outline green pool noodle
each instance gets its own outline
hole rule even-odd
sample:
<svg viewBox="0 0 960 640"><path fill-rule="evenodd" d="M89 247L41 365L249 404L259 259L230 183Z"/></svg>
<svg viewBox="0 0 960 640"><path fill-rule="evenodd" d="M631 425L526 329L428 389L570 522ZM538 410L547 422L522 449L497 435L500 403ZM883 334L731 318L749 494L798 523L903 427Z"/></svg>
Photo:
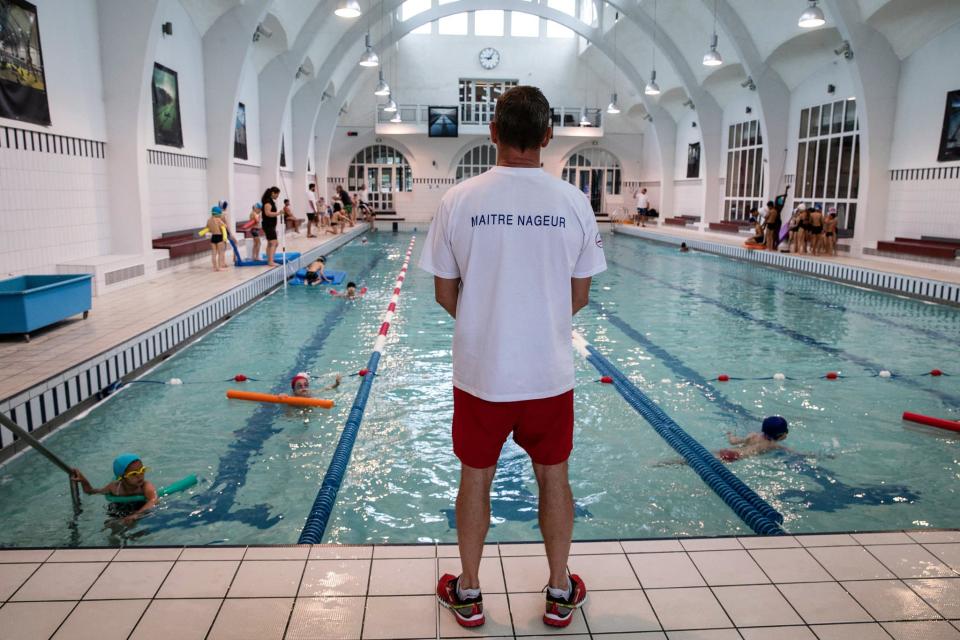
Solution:
<svg viewBox="0 0 960 640"><path fill-rule="evenodd" d="M198 483L196 474L191 474L174 483L159 489L157 492L158 497L163 497L167 495L187 489ZM105 494L106 499L110 502L115 503L127 503L142 502L146 501L146 497L142 495L126 496L117 496Z"/></svg>

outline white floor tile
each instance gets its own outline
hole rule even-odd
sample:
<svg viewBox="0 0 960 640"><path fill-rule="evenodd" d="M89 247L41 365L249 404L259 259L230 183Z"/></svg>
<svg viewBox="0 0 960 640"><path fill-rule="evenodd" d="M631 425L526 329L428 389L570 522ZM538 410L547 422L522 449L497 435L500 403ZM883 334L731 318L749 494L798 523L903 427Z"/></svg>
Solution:
<svg viewBox="0 0 960 640"><path fill-rule="evenodd" d="M326 596L366 596L371 564L371 560L311 560L307 563L298 594L300 598Z"/></svg>
<svg viewBox="0 0 960 640"><path fill-rule="evenodd" d="M285 640L356 640L360 638L364 612L364 598L350 598L326 597L324 598L298 598L294 606Z"/></svg>
<svg viewBox="0 0 960 640"><path fill-rule="evenodd" d="M407 559L374 559L370 576L369 595L402 595L435 594L437 580L436 575L437 560L433 558L411 558Z"/></svg>
<svg viewBox="0 0 960 640"><path fill-rule="evenodd" d="M629 560L639 578L643 588L660 588L702 586L706 584L695 566L686 553L645 553L643 554L630 554Z"/></svg>
<svg viewBox="0 0 960 640"><path fill-rule="evenodd" d="M583 579L588 590L627 589L640 589L640 584L627 557L621 553L617 555L593 555L571 556L568 561L569 572L578 575Z"/></svg>
<svg viewBox="0 0 960 640"><path fill-rule="evenodd" d="M810 626L819 640L892 640L889 636L879 624L875 623L858 623L854 624L816 625Z"/></svg>
<svg viewBox="0 0 960 640"><path fill-rule="evenodd" d="M237 572L240 562L236 560L232 561L185 561L181 560L175 564L163 583L156 597L161 598L221 598L225 597L232 581Z"/></svg>
<svg viewBox="0 0 960 640"><path fill-rule="evenodd" d="M243 598L224 600L219 612L208 636L208 640L282 640L293 606L294 598Z"/></svg>
<svg viewBox="0 0 960 640"><path fill-rule="evenodd" d="M863 548L859 547L824 547L808 549L809 551L836 580L861 580L894 578L895 576Z"/></svg>
<svg viewBox="0 0 960 640"><path fill-rule="evenodd" d="M952 619L960 619L960 578L905 580L904 582L945 618Z"/></svg>
<svg viewBox="0 0 960 640"><path fill-rule="evenodd" d="M806 582L829 581L834 580L811 555L805 549L800 548L796 549L767 549L751 550L750 554L773 583L792 582Z"/></svg>
<svg viewBox="0 0 960 640"><path fill-rule="evenodd" d="M714 587L713 592L735 625L747 627L803 625L803 621L773 585L752 585L744 586Z"/></svg>
<svg viewBox="0 0 960 640"><path fill-rule="evenodd" d="M788 626L784 627L739 628L738 630L744 640L818 640L813 632L806 626Z"/></svg>
<svg viewBox="0 0 960 640"><path fill-rule="evenodd" d="M708 584L712 586L747 584L758 584L770 582L746 550L739 551L714 551L690 553L690 557Z"/></svg>
<svg viewBox="0 0 960 640"><path fill-rule="evenodd" d="M201 599L187 600L154 600L149 606L133 632L132 637L138 640L167 640L175 638L179 640L203 640L211 627L221 604L220 599Z"/></svg>
<svg viewBox="0 0 960 640"><path fill-rule="evenodd" d="M6 637L19 640L48 640L61 623L76 605L74 601L59 601L57 602L36 602L8 603L0 609L0 627Z"/></svg>
<svg viewBox="0 0 960 640"><path fill-rule="evenodd" d="M233 580L227 595L228 598L280 598L287 597L292 598L296 596L305 565L305 561L283 560L266 560L250 562L243 561Z"/></svg>
<svg viewBox="0 0 960 640"><path fill-rule="evenodd" d="M715 597L708 588L685 588L681 589L663 589L647 590L646 593L661 624L665 630L703 629L733 627L732 623L726 615Z"/></svg>
<svg viewBox="0 0 960 640"><path fill-rule="evenodd" d="M905 584L897 580L881 580L879 581L864 581L844 582L843 587L878 621L916 620L935 619L941 617L926 604Z"/></svg>
<svg viewBox="0 0 960 640"><path fill-rule="evenodd" d="M891 545L869 546L865 548L879 560L899 578L918 578L955 577L957 574L927 550L917 544Z"/></svg>
<svg viewBox="0 0 960 640"><path fill-rule="evenodd" d="M602 591L588 592L588 599L582 609L592 634L656 631L660 629L660 625L642 589L630 590ZM618 640L613 637L607 640Z"/></svg>
<svg viewBox="0 0 960 640"><path fill-rule="evenodd" d="M44 564L29 578L11 598L16 601L79 600L95 581L105 567L107 563L93 562L82 562L80 563L70 563Z"/></svg>
<svg viewBox="0 0 960 640"><path fill-rule="evenodd" d="M115 562L109 564L93 585L84 596L84 600L102 600L111 599L142 598L149 599L154 597L173 565L173 562Z"/></svg>
<svg viewBox="0 0 960 640"><path fill-rule="evenodd" d="M367 599L362 638L374 640L428 638L437 636L437 611L436 596L413 596L373 597Z"/></svg>
<svg viewBox="0 0 960 640"><path fill-rule="evenodd" d="M23 563L21 564L0 564L0 603L8 599L37 569L41 565L34 563Z"/></svg>
<svg viewBox="0 0 960 640"><path fill-rule="evenodd" d="M149 600L104 600L79 602L52 638L54 640L126 640L149 603Z"/></svg>
<svg viewBox="0 0 960 640"><path fill-rule="evenodd" d="M947 622L940 621L938 622L887 622L882 625L895 640L960 640L960 632Z"/></svg>
<svg viewBox="0 0 960 640"><path fill-rule="evenodd" d="M872 622L872 617L836 583L796 583L792 584L777 585L780 591L804 620L809 624L825 624L855 622Z"/></svg>

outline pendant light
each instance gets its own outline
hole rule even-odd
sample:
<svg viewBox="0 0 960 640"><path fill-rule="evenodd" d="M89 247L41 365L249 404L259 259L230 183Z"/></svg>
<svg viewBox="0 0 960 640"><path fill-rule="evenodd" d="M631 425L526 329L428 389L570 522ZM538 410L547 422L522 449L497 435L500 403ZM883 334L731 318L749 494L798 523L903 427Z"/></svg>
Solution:
<svg viewBox="0 0 960 640"><path fill-rule="evenodd" d="M365 50L361 57L359 64L361 66L370 68L379 66L379 58L372 48L369 30L365 37Z"/></svg>
<svg viewBox="0 0 960 640"><path fill-rule="evenodd" d="M656 81L655 57L656 53L657 19L657 2L654 0L654 26L653 35L652 58L652 64L650 80L646 85L644 91L645 95L655 96L660 94L661 92L660 88Z"/></svg>
<svg viewBox="0 0 960 640"><path fill-rule="evenodd" d="M702 65L710 67L719 66L723 64L723 60L722 56L717 49L718 39L716 28L718 7L717 4L717 0L715 0L714 21L714 25L710 48L710 50L703 56Z"/></svg>
<svg viewBox="0 0 960 640"><path fill-rule="evenodd" d="M363 14L358 0L340 0L334 12L338 17L349 18L355 18Z"/></svg>
<svg viewBox="0 0 960 640"><path fill-rule="evenodd" d="M586 108L581 110L581 118L579 123L581 127L588 127L593 126L591 122L587 117L586 112Z"/></svg>
<svg viewBox="0 0 960 640"><path fill-rule="evenodd" d="M618 50L617 52L617 27L616 23L619 17L619 12L616 12L615 15L613 29L614 58L613 79L613 93L612 91L610 102L607 107L606 112L608 114L615 115L621 113L617 101L617 94L616 87Z"/></svg>
<svg viewBox="0 0 960 640"><path fill-rule="evenodd" d="M386 81L382 69L381 69L379 73L379 80L374 92L374 95L379 96L386 96L390 94L390 86Z"/></svg>
<svg viewBox="0 0 960 640"><path fill-rule="evenodd" d="M388 113L394 113L398 111L398 106L396 102L392 97L392 95L388 94L388 100L385 104L383 110Z"/></svg>
<svg viewBox="0 0 960 640"><path fill-rule="evenodd" d="M809 5L801 15L798 21L798 27L808 29L823 26L826 22L823 12L817 5L817 0L810 0Z"/></svg>
<svg viewBox="0 0 960 640"><path fill-rule="evenodd" d="M402 123L401 111L397 110L394 115L390 120L391 123Z"/></svg>

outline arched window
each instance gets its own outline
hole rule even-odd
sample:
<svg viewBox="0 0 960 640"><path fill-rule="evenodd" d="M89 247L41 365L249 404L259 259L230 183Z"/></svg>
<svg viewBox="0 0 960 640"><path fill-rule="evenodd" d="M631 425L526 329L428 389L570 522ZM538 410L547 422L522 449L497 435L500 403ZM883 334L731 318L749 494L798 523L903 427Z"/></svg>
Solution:
<svg viewBox="0 0 960 640"><path fill-rule="evenodd" d="M412 191L413 179L410 167L403 154L391 146L380 144L369 146L358 152L351 162L348 171L347 189L352 193L358 193L362 199L369 203L374 210L387 211L395 211L393 193L398 192Z"/></svg>
<svg viewBox="0 0 960 640"><path fill-rule="evenodd" d="M577 152L571 155L564 168L562 174L563 179L578 187L583 193L589 196L593 210L598 213L606 209L606 195L621 195L621 166L619 161L612 153L600 148L589 148Z"/></svg>
<svg viewBox="0 0 960 640"><path fill-rule="evenodd" d="M460 160L456 172L456 180L458 183L466 179L480 175L496 164L497 152L496 147L490 143L486 143L475 147L467 151Z"/></svg>

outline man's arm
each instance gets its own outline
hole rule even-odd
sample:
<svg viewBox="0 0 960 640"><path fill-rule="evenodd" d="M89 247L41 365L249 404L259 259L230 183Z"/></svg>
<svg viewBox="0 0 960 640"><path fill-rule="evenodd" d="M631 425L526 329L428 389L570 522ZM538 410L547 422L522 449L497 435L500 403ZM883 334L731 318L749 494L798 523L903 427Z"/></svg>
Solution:
<svg viewBox="0 0 960 640"><path fill-rule="evenodd" d="M592 278L589 277L585 278L571 278L572 302L572 315L575 315L581 309L586 306L589 300L589 291Z"/></svg>
<svg viewBox="0 0 960 640"><path fill-rule="evenodd" d="M456 318L457 305L461 280L458 278L451 279L434 276L435 292L435 298L438 304L444 308L453 318Z"/></svg>

